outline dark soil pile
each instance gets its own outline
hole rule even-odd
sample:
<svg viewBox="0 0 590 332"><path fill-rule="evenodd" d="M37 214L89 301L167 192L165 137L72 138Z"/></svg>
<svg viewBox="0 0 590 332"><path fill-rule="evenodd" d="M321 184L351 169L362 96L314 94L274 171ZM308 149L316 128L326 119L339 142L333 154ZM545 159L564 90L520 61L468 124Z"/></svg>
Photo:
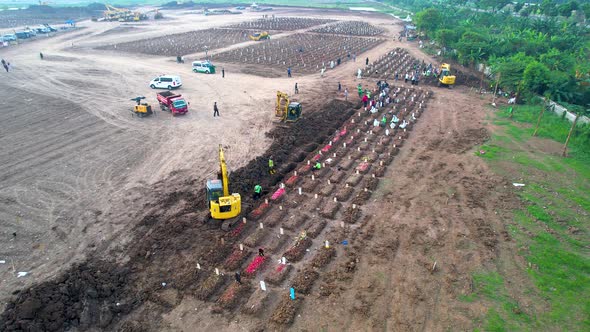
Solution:
<svg viewBox="0 0 590 332"><path fill-rule="evenodd" d="M109 325L115 317L128 313L143 299L141 294L133 294L129 288L125 287L129 280L130 269L123 267L117 267L109 262L88 262L75 266L67 273L54 280L36 286L21 292L16 300L8 304L0 322L0 331L59 331L73 327L85 329L91 326L105 327Z"/></svg>

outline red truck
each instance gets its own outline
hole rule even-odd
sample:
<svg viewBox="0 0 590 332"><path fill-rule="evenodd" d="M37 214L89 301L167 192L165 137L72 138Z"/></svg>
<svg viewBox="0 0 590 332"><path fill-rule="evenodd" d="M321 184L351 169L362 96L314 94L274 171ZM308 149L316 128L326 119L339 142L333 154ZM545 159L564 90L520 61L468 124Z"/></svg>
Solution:
<svg viewBox="0 0 590 332"><path fill-rule="evenodd" d="M166 111L170 112L174 115L179 114L186 114L188 111L188 104L180 94L177 94L170 91L164 91L157 94L157 99L160 105L162 111Z"/></svg>

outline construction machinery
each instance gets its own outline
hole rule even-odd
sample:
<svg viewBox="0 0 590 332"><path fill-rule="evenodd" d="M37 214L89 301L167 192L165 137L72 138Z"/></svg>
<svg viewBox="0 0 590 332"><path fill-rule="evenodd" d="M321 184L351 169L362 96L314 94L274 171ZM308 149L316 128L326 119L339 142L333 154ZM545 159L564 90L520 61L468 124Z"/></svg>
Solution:
<svg viewBox="0 0 590 332"><path fill-rule="evenodd" d="M455 84L456 77L455 75L451 75L450 69L450 65L446 63L442 63L440 67L440 74L439 79L438 86L447 86L449 87Z"/></svg>
<svg viewBox="0 0 590 332"><path fill-rule="evenodd" d="M300 103L296 102L290 102L289 96L287 94L277 90L277 98L275 110L275 116L282 121L287 122L294 122L298 120L301 116L302 111L302 107Z"/></svg>
<svg viewBox="0 0 590 332"><path fill-rule="evenodd" d="M262 32L257 32L251 35L249 35L249 38L254 41L258 41L266 39L270 39L270 36L268 32L264 31Z"/></svg>
<svg viewBox="0 0 590 332"><path fill-rule="evenodd" d="M109 4L105 4L106 9L103 13L103 21L117 21L121 22L138 21L147 19L147 15L143 14L139 12L133 12L129 9L117 8Z"/></svg>
<svg viewBox="0 0 590 332"><path fill-rule="evenodd" d="M143 117L153 114L151 105L147 103L141 103L141 99L142 100L146 98L143 96L140 96L136 97L131 99L131 100L136 102L136 106L135 104L133 111L132 109L132 115L137 115L142 118Z"/></svg>
<svg viewBox="0 0 590 332"><path fill-rule="evenodd" d="M229 193L229 184L227 167L222 146L220 143L219 148L219 153L220 171L218 174L218 178L213 180L207 180L206 189L207 200L211 219L221 221L221 226L222 230L226 231L232 228L239 220L239 216L241 213L241 197L239 193Z"/></svg>

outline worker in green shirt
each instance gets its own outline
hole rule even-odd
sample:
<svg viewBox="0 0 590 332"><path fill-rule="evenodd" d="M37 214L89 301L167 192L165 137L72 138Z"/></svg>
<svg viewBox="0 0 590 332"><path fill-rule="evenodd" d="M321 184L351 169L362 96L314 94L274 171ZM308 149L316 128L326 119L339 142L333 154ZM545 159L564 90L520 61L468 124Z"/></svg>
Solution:
<svg viewBox="0 0 590 332"><path fill-rule="evenodd" d="M386 127L387 121L387 119L385 115L384 114L381 120L381 125L382 127Z"/></svg>
<svg viewBox="0 0 590 332"><path fill-rule="evenodd" d="M276 172L274 168L274 162L272 158L272 156L271 156L268 161L269 173L270 174L274 174Z"/></svg>
<svg viewBox="0 0 590 332"><path fill-rule="evenodd" d="M261 196L262 187L258 184L256 184L254 188L254 197L253 195L254 200L256 200L260 198Z"/></svg>
<svg viewBox="0 0 590 332"><path fill-rule="evenodd" d="M322 166L320 162L318 160L313 167L312 171L321 170Z"/></svg>

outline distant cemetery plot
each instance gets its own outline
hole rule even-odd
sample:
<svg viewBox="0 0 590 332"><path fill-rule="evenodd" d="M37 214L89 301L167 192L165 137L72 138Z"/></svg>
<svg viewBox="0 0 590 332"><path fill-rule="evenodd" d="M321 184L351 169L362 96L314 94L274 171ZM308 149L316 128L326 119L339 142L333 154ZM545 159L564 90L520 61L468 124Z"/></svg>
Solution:
<svg viewBox="0 0 590 332"><path fill-rule="evenodd" d="M153 38L103 46L96 48L103 50L111 50L130 53L140 53L153 55L170 56L184 55L212 50L229 46L235 44L248 41L248 36L252 31L236 29L223 29L215 28L213 29L201 30L169 35Z"/></svg>
<svg viewBox="0 0 590 332"><path fill-rule="evenodd" d="M236 63L252 65L257 65L285 70L290 66L294 74L320 72L322 67L330 68L332 60L336 66L339 58L341 63L350 60L354 57L384 42L382 38L372 38L350 37L334 35L300 33L283 38L272 40L242 48L232 50L213 55L212 59L218 62Z"/></svg>
<svg viewBox="0 0 590 332"><path fill-rule="evenodd" d="M325 19L306 18L294 17L284 17L274 18L264 18L253 21L245 22L229 26L231 28L263 30L267 31L270 30L290 31L303 29L332 22L336 22L335 20Z"/></svg>
<svg viewBox="0 0 590 332"><path fill-rule="evenodd" d="M311 30L313 32L332 34L336 34L356 36L376 36L381 34L385 31L383 29L376 27L368 23L360 21L344 21L342 22L338 22L334 24L331 24L324 26Z"/></svg>

